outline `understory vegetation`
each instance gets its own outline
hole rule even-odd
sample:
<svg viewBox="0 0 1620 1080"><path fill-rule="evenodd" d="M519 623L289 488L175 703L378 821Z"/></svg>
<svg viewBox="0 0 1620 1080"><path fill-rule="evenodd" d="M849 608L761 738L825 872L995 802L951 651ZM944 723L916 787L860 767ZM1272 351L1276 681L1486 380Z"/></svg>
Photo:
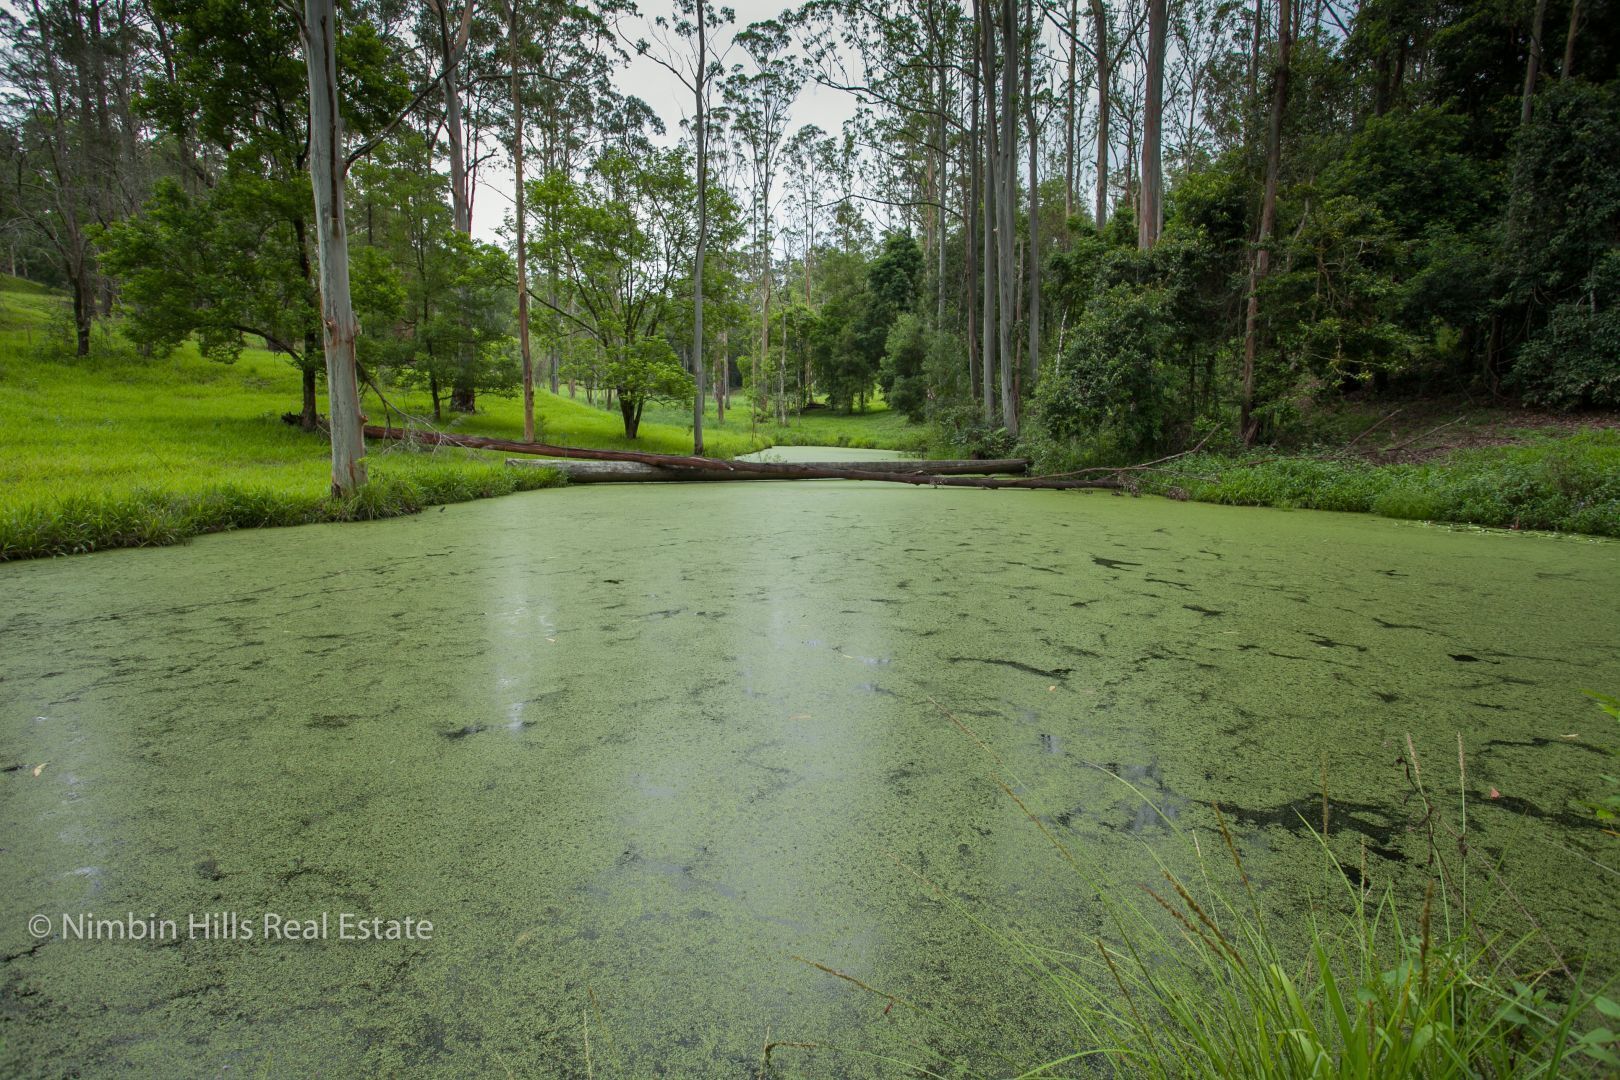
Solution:
<svg viewBox="0 0 1620 1080"><path fill-rule="evenodd" d="M1508 529L1550 530L1620 537L1620 428L1551 435L1525 430L1510 444L1453 450L1425 461L1381 464L1328 448L1190 453L1164 465L1138 471L1126 468L1116 474L1133 492L1224 504L1370 513L1392 518L1436 521ZM1096 466L1080 456L1043 459L1039 472L1056 473Z"/></svg>

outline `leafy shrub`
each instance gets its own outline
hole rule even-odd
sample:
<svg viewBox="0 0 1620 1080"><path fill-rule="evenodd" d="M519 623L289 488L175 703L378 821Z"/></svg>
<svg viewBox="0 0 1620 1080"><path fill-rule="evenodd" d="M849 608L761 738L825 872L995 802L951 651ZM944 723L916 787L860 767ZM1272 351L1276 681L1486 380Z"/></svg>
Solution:
<svg viewBox="0 0 1620 1080"><path fill-rule="evenodd" d="M1520 388L1527 404L1565 410L1587 407L1620 408L1620 252L1610 252L1605 255L1591 274L1585 297L1579 302L1560 305L1553 310L1546 325L1520 349L1512 373L1512 382Z"/></svg>
<svg viewBox="0 0 1620 1080"><path fill-rule="evenodd" d="M1080 316L1070 348L1042 376L1035 395L1036 408L1045 427L1056 437L1075 439L1107 434L1126 451L1145 449L1162 443L1170 413L1170 370L1163 359L1175 348L1173 327L1168 318L1163 291L1119 285L1098 293Z"/></svg>
<svg viewBox="0 0 1620 1080"><path fill-rule="evenodd" d="M938 405L932 417L941 439L954 454L977 459L1006 458L1014 452L1015 441L1005 428L994 422L985 420L979 407L970 402L965 401Z"/></svg>
<svg viewBox="0 0 1620 1080"><path fill-rule="evenodd" d="M924 419L928 397L927 364L929 356L929 334L921 319L911 312L899 315L888 334L885 352L880 369L879 384L890 406L903 412L910 419L918 421Z"/></svg>

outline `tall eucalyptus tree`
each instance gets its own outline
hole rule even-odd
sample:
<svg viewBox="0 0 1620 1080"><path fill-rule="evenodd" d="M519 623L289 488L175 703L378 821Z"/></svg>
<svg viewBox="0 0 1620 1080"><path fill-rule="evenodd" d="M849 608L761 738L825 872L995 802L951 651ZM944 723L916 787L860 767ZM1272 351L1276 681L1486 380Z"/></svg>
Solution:
<svg viewBox="0 0 1620 1080"><path fill-rule="evenodd" d="M695 384L693 400L693 439L695 455L704 453L703 429L706 397L705 273L709 236L709 185L711 122L710 89L723 73L723 54L710 49L716 33L735 18L731 9L702 0L676 0L674 17L659 16L653 21L656 43L643 39L636 42L636 52L655 61L681 83L693 98L692 124L696 178L697 221L692 270L693 301L691 362ZM717 408L717 419L723 420L723 398Z"/></svg>
<svg viewBox="0 0 1620 1080"><path fill-rule="evenodd" d="M1238 437L1247 445L1253 441L1257 430L1251 416L1255 394L1256 362L1259 346L1260 287L1269 272L1280 177L1284 115L1288 104L1293 42L1292 25L1292 0L1278 0L1277 40L1272 79L1269 121L1266 138L1264 183L1255 251L1248 280L1244 334L1239 425ZM1258 7L1265 0L1256 0Z"/></svg>
<svg viewBox="0 0 1620 1080"><path fill-rule="evenodd" d="M801 67L789 51L790 39L782 24L768 21L754 24L736 35L736 44L746 52L754 64L752 73L739 67L726 80L723 87L729 123L747 153L751 172L751 191L760 300L759 347L753 358L752 373L756 416L764 415L767 409L770 354L770 321L774 264L772 196L781 146L786 135L791 105L804 85ZM778 421L785 421L785 407L780 391L777 396ZM785 378L785 353L777 372L779 383Z"/></svg>

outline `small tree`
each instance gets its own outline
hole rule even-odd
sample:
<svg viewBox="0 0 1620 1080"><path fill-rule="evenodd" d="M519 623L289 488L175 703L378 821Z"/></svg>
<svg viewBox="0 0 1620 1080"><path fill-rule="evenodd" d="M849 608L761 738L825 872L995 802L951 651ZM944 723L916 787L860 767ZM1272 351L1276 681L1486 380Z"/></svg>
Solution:
<svg viewBox="0 0 1620 1080"><path fill-rule="evenodd" d="M618 396L626 438L637 438L642 409L647 399L667 396L681 370L666 339L677 287L687 280L696 231L694 192L686 150L610 146L600 153L583 179L576 181L557 171L530 185L530 196L537 210L557 221L548 252L574 296L577 312L556 304L555 310L589 335L601 351L601 377Z"/></svg>

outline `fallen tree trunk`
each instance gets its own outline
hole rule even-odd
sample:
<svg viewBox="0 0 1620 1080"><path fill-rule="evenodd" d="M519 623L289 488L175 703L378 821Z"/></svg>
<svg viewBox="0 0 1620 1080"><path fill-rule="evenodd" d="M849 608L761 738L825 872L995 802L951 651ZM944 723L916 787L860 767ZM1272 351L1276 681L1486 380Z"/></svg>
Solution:
<svg viewBox="0 0 1620 1080"><path fill-rule="evenodd" d="M558 469L572 484L607 483L671 482L805 479L803 472L774 468L748 470L671 467L632 462L564 460L548 461L529 458L508 458L506 464L513 467ZM792 464L813 469L854 471L863 473L910 474L929 476L991 475L1021 472L1026 466L1022 460L982 461L934 460L884 460L841 463L806 462Z"/></svg>
<svg viewBox="0 0 1620 1080"><path fill-rule="evenodd" d="M764 463L702 457L577 448L490 438L417 431L408 432L369 425L364 430L368 438L405 440L430 445L444 445L536 455L546 457L600 461L634 462L670 470L694 470L727 474L723 479L744 480L767 474L773 479L842 479L897 482L918 485L1004 489L1019 488L1069 490L1080 489L1129 489L1128 482L1112 478L971 476L967 475L940 475L915 470L928 463L920 461L898 461L892 464L912 467L912 471L879 471L868 468L871 463L854 463L861 467L850 468L838 463ZM988 464L1015 466L1019 472L1027 469L1027 460L1011 459ZM547 463L535 462L533 466L544 467Z"/></svg>

